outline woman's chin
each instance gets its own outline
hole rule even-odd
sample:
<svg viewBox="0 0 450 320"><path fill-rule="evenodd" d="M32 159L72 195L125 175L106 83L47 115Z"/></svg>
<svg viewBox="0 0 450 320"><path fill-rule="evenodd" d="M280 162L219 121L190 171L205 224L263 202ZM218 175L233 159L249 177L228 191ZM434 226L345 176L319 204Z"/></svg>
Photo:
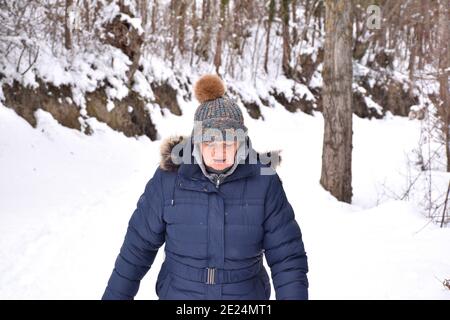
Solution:
<svg viewBox="0 0 450 320"><path fill-rule="evenodd" d="M211 167L216 170L221 170L231 167L232 164L226 163L214 163L209 167Z"/></svg>

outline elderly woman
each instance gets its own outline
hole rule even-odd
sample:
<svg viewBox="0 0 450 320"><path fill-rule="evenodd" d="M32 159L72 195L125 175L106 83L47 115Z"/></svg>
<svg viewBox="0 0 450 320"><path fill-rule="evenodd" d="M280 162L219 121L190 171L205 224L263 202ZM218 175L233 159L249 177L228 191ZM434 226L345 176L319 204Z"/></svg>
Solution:
<svg viewBox="0 0 450 320"><path fill-rule="evenodd" d="M165 258L156 282L156 293L160 299L269 300L271 293L271 283L263 261L264 254L270 268L271 276L277 299L308 299L308 266L300 229L279 177L274 170L279 154L264 155L255 152L251 145L239 106L225 95L225 86L217 75L205 75L196 82L194 89L196 97L200 102L195 114L195 126L190 136L169 139L161 145L162 160L146 187L129 222L125 238L102 299L133 299L139 288L140 282L153 263L159 248L165 243Z"/></svg>

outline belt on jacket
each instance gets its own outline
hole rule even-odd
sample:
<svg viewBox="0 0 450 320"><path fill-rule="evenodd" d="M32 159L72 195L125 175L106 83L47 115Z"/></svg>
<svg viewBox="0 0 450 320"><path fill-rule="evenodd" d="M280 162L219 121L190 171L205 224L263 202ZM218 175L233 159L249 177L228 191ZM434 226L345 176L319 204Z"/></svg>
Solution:
<svg viewBox="0 0 450 320"><path fill-rule="evenodd" d="M206 284L219 284L239 282L249 279L257 275L263 267L263 260L261 259L255 264L245 268L237 269L225 269L210 267L202 268L192 267L177 261L171 257L166 257L165 261L164 261L169 271L170 271L182 278L193 281L202 282Z"/></svg>

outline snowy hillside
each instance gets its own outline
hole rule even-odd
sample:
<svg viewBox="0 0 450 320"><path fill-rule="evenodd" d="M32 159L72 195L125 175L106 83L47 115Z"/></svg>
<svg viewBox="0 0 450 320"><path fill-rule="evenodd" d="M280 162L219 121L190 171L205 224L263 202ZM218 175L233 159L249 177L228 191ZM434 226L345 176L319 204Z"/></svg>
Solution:
<svg viewBox="0 0 450 320"><path fill-rule="evenodd" d="M152 142L146 137L128 138L93 119L89 120L94 132L90 137L77 130L61 126L45 111L37 111L38 126L34 129L11 109L0 106L0 299L100 299L125 233L128 220L146 183L158 165L160 140ZM387 187L400 193L405 186L406 157L417 144L420 122L394 116L372 121L354 116L353 183L353 205L338 202L319 186L323 122L321 113L310 116L300 112L291 113L280 107L263 109L264 121L253 120L245 113L250 135L257 150L283 149L283 159L279 172L301 228L310 266L310 299L450 299L450 292L441 282L450 277L450 229L440 228L428 221L413 202L388 200L382 191ZM183 103L183 117L155 112L152 117L162 138L175 134L188 134L195 104ZM143 281L136 299L156 299L155 282L163 257L162 247L151 269Z"/></svg>

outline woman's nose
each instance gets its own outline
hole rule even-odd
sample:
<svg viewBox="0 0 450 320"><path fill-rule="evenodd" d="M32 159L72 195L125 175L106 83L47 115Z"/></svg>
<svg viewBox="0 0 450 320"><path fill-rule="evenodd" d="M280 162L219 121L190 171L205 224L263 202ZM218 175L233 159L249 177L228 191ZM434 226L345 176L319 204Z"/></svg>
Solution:
<svg viewBox="0 0 450 320"><path fill-rule="evenodd" d="M213 156L217 156L216 155L220 157L223 157L224 153L224 149L223 146L215 146L217 147L213 148Z"/></svg>

